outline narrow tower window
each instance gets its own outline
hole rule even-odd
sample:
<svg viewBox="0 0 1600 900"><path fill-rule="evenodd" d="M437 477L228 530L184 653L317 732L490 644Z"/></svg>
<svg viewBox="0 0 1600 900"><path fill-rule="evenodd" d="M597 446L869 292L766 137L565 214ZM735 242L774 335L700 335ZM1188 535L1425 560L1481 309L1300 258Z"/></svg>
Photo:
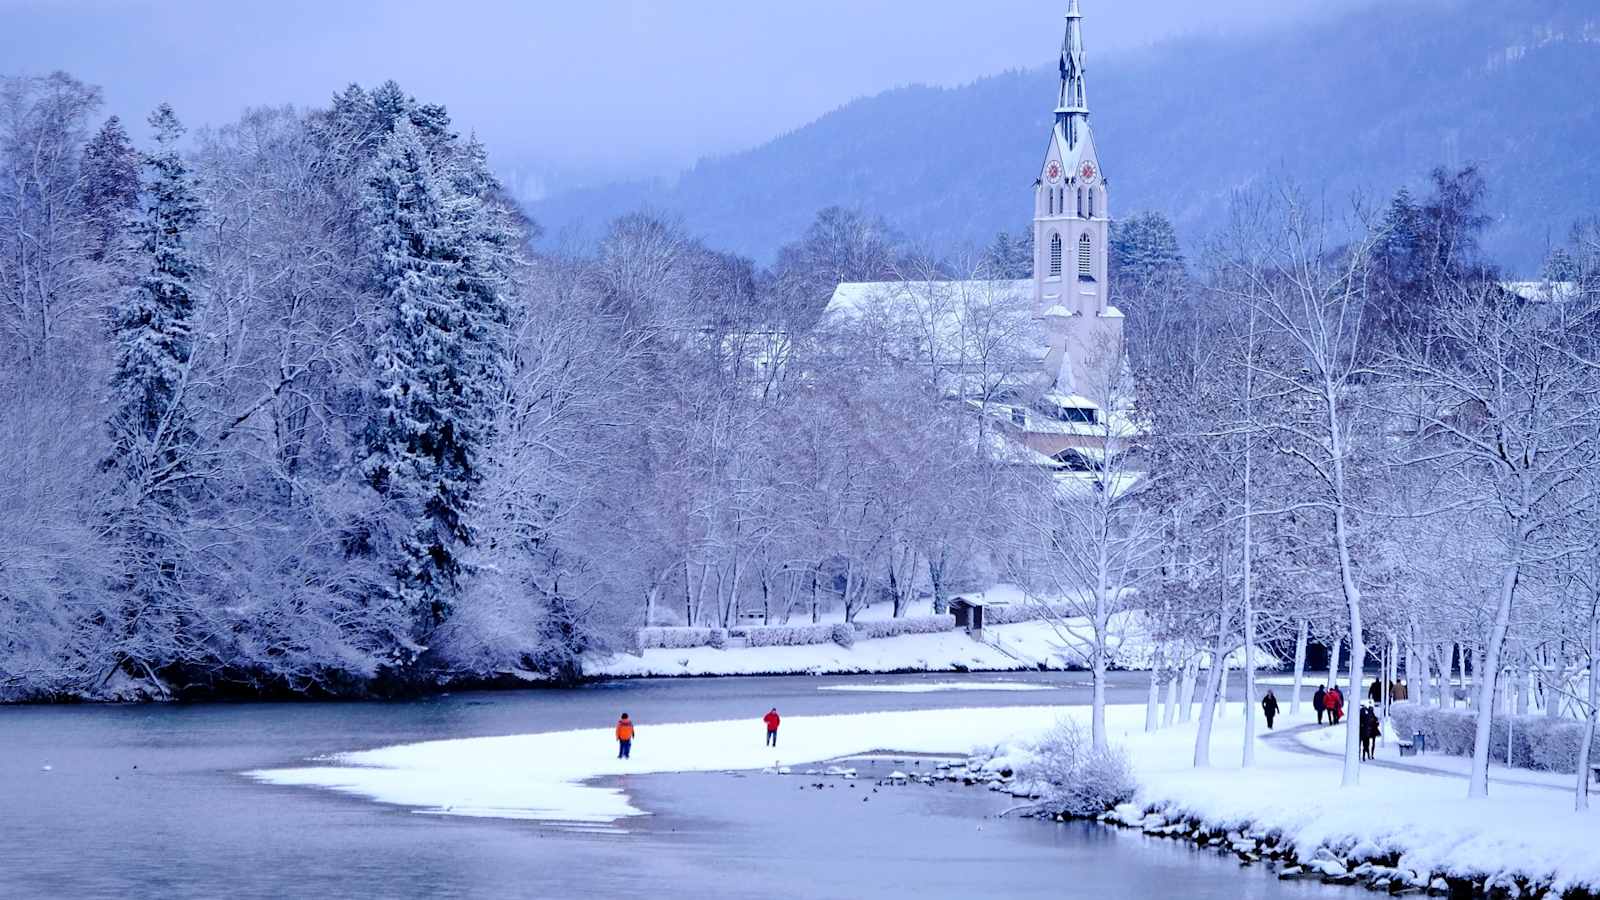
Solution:
<svg viewBox="0 0 1600 900"><path fill-rule="evenodd" d="M1079 218L1085 218L1085 204L1084 189L1080 187L1077 193L1077 214Z"/></svg>
<svg viewBox="0 0 1600 900"><path fill-rule="evenodd" d="M1086 233L1081 236L1078 242L1078 266L1080 278L1093 279L1094 274L1093 265L1093 250L1091 237ZM1059 249L1057 245L1052 249Z"/></svg>
<svg viewBox="0 0 1600 900"><path fill-rule="evenodd" d="M1063 259L1063 243L1060 234L1054 234L1051 239L1050 246L1050 276L1055 277L1060 277L1062 273Z"/></svg>
<svg viewBox="0 0 1600 900"><path fill-rule="evenodd" d="M1096 214L1096 190L1092 188L1088 192L1088 217L1092 219Z"/></svg>

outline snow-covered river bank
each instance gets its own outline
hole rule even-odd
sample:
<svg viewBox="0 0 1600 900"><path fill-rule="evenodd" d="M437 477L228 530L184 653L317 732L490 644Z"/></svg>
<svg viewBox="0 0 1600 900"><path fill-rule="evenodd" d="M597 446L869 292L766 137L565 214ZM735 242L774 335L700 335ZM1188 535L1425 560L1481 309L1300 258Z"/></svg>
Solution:
<svg viewBox="0 0 1600 900"><path fill-rule="evenodd" d="M1011 798L957 787L886 791L862 802L855 789L802 790L796 778L719 774L625 775L606 784L647 816L628 818L625 834L578 830L550 823L463 816L435 816L330 791L262 784L242 772L300 766L331 753L449 739L570 732L607 725L623 708L642 719L636 758L643 761L678 724L743 716L757 730L759 714L774 704L784 711L783 751L800 751L807 718L856 713L900 715L977 705L1002 718L1033 719L1015 707L1080 703L1088 697L1081 676L1015 673L1006 676L958 676L961 683L1026 683L1046 690L932 690L877 692L819 690L842 685L917 686L959 680L943 676L638 681L563 691L457 695L402 703L13 708L0 710L7 751L0 755L0 803L13 826L0 846L0 895L8 897L269 897L298 896L613 897L626 892L662 897L1008 896L1042 884L1075 884L1106 898L1152 896L1179 882L1195 897L1321 897L1321 887L1280 885L1262 873L1240 873L1234 863L1176 845L1092 828L983 818L1012 803ZM1118 680L1116 694L1131 701L1143 690L1139 675ZM570 761L532 757L522 761L528 770L562 768ZM593 753L609 761L615 747L607 738Z"/></svg>

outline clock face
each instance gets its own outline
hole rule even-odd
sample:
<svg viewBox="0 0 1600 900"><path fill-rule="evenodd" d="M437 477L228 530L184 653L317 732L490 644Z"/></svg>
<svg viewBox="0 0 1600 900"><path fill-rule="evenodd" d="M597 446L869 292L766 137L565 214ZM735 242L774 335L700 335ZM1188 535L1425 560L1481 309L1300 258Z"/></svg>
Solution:
<svg viewBox="0 0 1600 900"><path fill-rule="evenodd" d="M1046 176L1048 181L1053 184L1057 183L1061 180L1062 172L1062 168L1059 161L1052 160L1048 165L1046 171Z"/></svg>
<svg viewBox="0 0 1600 900"><path fill-rule="evenodd" d="M1094 162L1085 160L1082 164L1079 171L1079 176L1083 182L1092 184L1098 176L1098 172Z"/></svg>

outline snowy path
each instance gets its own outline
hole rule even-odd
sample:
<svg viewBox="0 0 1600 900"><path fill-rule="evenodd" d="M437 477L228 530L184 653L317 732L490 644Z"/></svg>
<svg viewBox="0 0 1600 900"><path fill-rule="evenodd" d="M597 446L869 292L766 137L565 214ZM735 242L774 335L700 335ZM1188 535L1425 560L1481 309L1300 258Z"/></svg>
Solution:
<svg viewBox="0 0 1600 900"><path fill-rule="evenodd" d="M1307 735L1326 733L1329 727L1318 724L1306 724L1279 731L1273 731L1263 735L1263 739L1274 744L1284 744L1283 748L1292 752L1334 759L1343 759L1342 749L1337 751L1315 746L1305 740ZM1468 780L1469 773L1419 764L1406 763L1391 759L1376 759L1363 762L1364 766L1463 780ZM1572 785L1500 776L1491 771L1490 776L1491 783L1537 788L1558 791L1570 794L1573 790ZM1334 730L1342 739L1343 732L1342 727ZM1562 775L1570 781L1573 776Z"/></svg>

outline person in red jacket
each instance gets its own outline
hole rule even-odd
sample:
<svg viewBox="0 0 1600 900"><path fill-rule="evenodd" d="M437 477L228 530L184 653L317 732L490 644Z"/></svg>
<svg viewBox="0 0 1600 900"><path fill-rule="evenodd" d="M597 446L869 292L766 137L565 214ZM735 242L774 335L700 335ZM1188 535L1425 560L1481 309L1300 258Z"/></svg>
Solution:
<svg viewBox="0 0 1600 900"><path fill-rule="evenodd" d="M777 735L780 722L780 717L776 708L772 708L762 719L766 725L766 746L776 747L777 743Z"/></svg>
<svg viewBox="0 0 1600 900"><path fill-rule="evenodd" d="M1341 692L1336 686L1329 689L1325 699L1325 704L1329 714L1330 724L1338 724L1342 719L1344 699Z"/></svg>

